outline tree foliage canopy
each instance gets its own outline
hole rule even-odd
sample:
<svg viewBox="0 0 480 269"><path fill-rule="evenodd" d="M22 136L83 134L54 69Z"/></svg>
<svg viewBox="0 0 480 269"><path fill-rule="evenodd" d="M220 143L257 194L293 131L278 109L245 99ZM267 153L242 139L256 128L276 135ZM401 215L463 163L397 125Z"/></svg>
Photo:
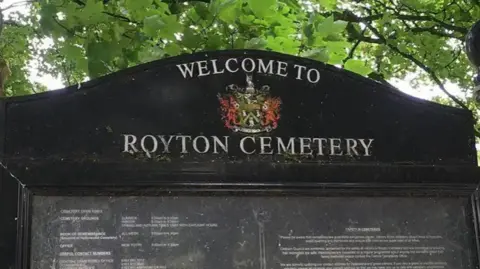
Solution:
<svg viewBox="0 0 480 269"><path fill-rule="evenodd" d="M41 72L55 75L59 73L67 86L135 65L165 57L206 50L235 49L245 48L269 50L311 58L336 65L384 83L393 78L401 79L412 72L418 75L412 83L432 83L446 94L443 98L436 98L435 101L471 109L480 116L480 109L472 99L470 90L459 96L450 93L443 85L448 81L463 89L471 89L474 70L469 64L463 49L465 36L472 25L480 16L480 1L454 0L196 0L36 0L17 3L28 5L31 11L28 15L15 14L7 18L0 18L0 46L1 57L7 60L12 70L12 75L7 84L7 95L18 95L45 90L42 85L34 85L28 81L27 65L33 60L38 61ZM54 41L52 46L39 46L46 37Z"/></svg>

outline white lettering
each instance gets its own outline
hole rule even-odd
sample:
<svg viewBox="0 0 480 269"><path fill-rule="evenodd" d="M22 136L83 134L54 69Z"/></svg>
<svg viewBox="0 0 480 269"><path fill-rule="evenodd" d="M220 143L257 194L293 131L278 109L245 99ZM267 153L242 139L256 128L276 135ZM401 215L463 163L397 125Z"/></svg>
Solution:
<svg viewBox="0 0 480 269"><path fill-rule="evenodd" d="M302 72L307 69L305 68L307 67L295 64L294 67L295 68L297 69L297 75L296 79L298 80L302 80Z"/></svg>
<svg viewBox="0 0 480 269"><path fill-rule="evenodd" d="M293 155L294 153L295 155L295 147L294 138L290 138L286 147L282 139L283 138L277 137L277 138L278 153L287 152Z"/></svg>
<svg viewBox="0 0 480 269"><path fill-rule="evenodd" d="M225 70L223 69L220 71L218 70L217 65L217 60L215 59L213 60L211 60L211 61L213 68L213 74L220 74L224 73Z"/></svg>
<svg viewBox="0 0 480 269"><path fill-rule="evenodd" d="M277 75L285 77L288 75L287 71L286 71L288 64L285 62L278 61L277 71Z"/></svg>
<svg viewBox="0 0 480 269"><path fill-rule="evenodd" d="M182 149L181 153L183 154L187 154L188 152L186 146L187 139L191 140L191 136L179 135L176 137L176 141L177 140L181 139Z"/></svg>
<svg viewBox="0 0 480 269"><path fill-rule="evenodd" d="M372 146L375 139L335 138L305 137L291 137L287 138L266 136L247 136L234 141L239 142L234 146L239 146L241 152L248 155L257 154L267 155L274 154L308 155L325 156L372 156ZM123 148L123 152L133 153L143 151L150 159L155 152L170 153L173 151L183 154L187 154L191 152L201 154L220 154L229 152L231 140L229 136L207 136L173 135L145 135L141 138L131 134L122 134L124 141Z"/></svg>
<svg viewBox="0 0 480 269"><path fill-rule="evenodd" d="M256 66L254 60L250 58L246 58L244 59L243 59L241 64L242 70L243 70L248 73L250 73L254 71ZM250 69L247 68L250 66ZM250 63L247 63L248 62Z"/></svg>
<svg viewBox="0 0 480 269"><path fill-rule="evenodd" d="M208 70L207 61L203 61L198 61L196 62L198 67L199 75L198 75L199 77L204 76L206 76L210 74L210 71Z"/></svg>
<svg viewBox="0 0 480 269"><path fill-rule="evenodd" d="M330 138L330 151L331 149L330 155L336 156L340 156L343 155L343 151L341 149L341 139L337 138Z"/></svg>
<svg viewBox="0 0 480 269"><path fill-rule="evenodd" d="M364 157L365 156L371 156L370 149L371 146L373 141L375 140L373 139L369 139L369 140L368 144L365 143L365 139L359 139L359 140L365 151Z"/></svg>
<svg viewBox="0 0 480 269"><path fill-rule="evenodd" d="M273 150L271 148L271 144L272 138L270 137L260 137L260 154L273 154ZM269 149L269 151L268 152L265 150Z"/></svg>
<svg viewBox="0 0 480 269"><path fill-rule="evenodd" d="M356 155L358 156L359 154L356 148L358 144L356 140L354 139L346 139L347 147L347 155L353 156L352 152Z"/></svg>
<svg viewBox="0 0 480 269"><path fill-rule="evenodd" d="M238 64L238 60L235 58L231 58L227 60L225 66L226 64L226 67L227 71L231 73L235 73L239 71L239 70L238 66L237 69L233 70L234 69L231 69L230 65L230 61L232 61Z"/></svg>
<svg viewBox="0 0 480 269"><path fill-rule="evenodd" d="M170 153L169 146L174 136L169 136L169 139L167 140L164 139L166 138L162 135L158 136L160 139L163 145L164 151L163 149L163 153Z"/></svg>
<svg viewBox="0 0 480 269"><path fill-rule="evenodd" d="M152 135L147 135L143 137L142 136L141 142L140 140L142 150L146 153L147 157L151 158L152 157L151 154L152 153L156 152L158 148L158 142L156 138ZM148 138L149 138L152 140L153 144L151 150L148 149L145 144L145 140Z"/></svg>
<svg viewBox="0 0 480 269"><path fill-rule="evenodd" d="M310 83L317 83L320 79L320 72L316 69L309 69L307 72L307 78ZM315 77L313 80L311 74L312 70L315 74L314 77Z"/></svg>
<svg viewBox="0 0 480 269"><path fill-rule="evenodd" d="M249 155L254 154L256 150L255 149L252 151L248 152L245 148L245 141L248 139L253 141L254 142L255 142L254 137L246 136L248 137L243 137L240 141L240 148L242 151L244 153Z"/></svg>
<svg viewBox="0 0 480 269"><path fill-rule="evenodd" d="M223 74L227 72L231 73L235 73L241 70L247 73L251 73L255 72L260 73L285 77L289 75L288 73L289 63L283 61L273 60L267 60L259 58L254 58L248 57L241 60L234 58L227 59L223 65L219 63L219 59L210 59L181 64L176 65L184 78L190 78L195 76L202 77L212 75ZM314 68L309 68L305 66L297 64L292 64L296 74L294 79L299 80L307 80L311 83L317 83L320 79L321 74L319 70Z"/></svg>
<svg viewBox="0 0 480 269"><path fill-rule="evenodd" d="M226 153L228 153L228 141L229 137L227 136L222 137L224 138L223 144L222 142L218 137L214 136L212 136L213 140L214 149L214 153L217 154L219 153L217 147L219 147Z"/></svg>
<svg viewBox="0 0 480 269"><path fill-rule="evenodd" d="M198 136L194 138L193 143L193 147L196 152L201 153L205 153L209 151L210 147L210 143L207 137L203 136ZM202 152L198 147L198 140L201 139L204 141L204 149Z"/></svg>
<svg viewBox="0 0 480 269"><path fill-rule="evenodd" d="M317 156L323 156L325 155L323 151L324 145L328 140L325 138L313 138L313 142L316 142L318 147L318 151Z"/></svg>
<svg viewBox="0 0 480 269"><path fill-rule="evenodd" d="M311 149L311 138L307 138L301 137L300 140L300 154L305 154L310 155L314 152ZM307 150L309 151L304 151Z"/></svg>
<svg viewBox="0 0 480 269"><path fill-rule="evenodd" d="M137 138L135 135L127 134L122 136L124 136L124 150L123 152L131 153L138 152L138 150L135 146L134 144L136 143L137 139Z"/></svg>
<svg viewBox="0 0 480 269"><path fill-rule="evenodd" d="M176 65L178 69L179 69L185 79L186 78L188 73L189 77L193 77L194 63L192 62L193 63L183 64Z"/></svg>
<svg viewBox="0 0 480 269"><path fill-rule="evenodd" d="M265 67L264 61L262 59L258 59L259 68L258 69L258 73L262 73L273 74L273 65L274 61L272 60L268 61L268 63Z"/></svg>

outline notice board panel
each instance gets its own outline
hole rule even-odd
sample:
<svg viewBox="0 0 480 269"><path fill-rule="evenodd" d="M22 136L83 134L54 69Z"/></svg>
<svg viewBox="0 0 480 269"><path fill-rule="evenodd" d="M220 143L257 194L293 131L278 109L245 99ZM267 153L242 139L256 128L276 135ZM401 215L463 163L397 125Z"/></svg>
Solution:
<svg viewBox="0 0 480 269"><path fill-rule="evenodd" d="M32 203L32 230L30 268L43 269L69 269L90 268L101 269L240 268L282 269L371 268L397 269L404 268L456 268L461 269L474 268L473 237L468 199L451 197L328 197L306 196L126 196L122 197L94 196L75 197L59 196L34 196Z"/></svg>

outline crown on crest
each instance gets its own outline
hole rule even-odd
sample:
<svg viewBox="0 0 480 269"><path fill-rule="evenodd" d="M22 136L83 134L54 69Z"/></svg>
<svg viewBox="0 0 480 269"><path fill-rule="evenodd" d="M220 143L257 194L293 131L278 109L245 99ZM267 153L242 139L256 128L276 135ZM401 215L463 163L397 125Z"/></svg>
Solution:
<svg viewBox="0 0 480 269"><path fill-rule="evenodd" d="M271 88L267 85L262 86L260 89L256 89L252 79L252 75L250 74L246 74L246 87L241 87L235 84L231 84L226 87L229 91L237 92L241 93L250 94L255 94L259 92L264 93L268 93L270 89Z"/></svg>

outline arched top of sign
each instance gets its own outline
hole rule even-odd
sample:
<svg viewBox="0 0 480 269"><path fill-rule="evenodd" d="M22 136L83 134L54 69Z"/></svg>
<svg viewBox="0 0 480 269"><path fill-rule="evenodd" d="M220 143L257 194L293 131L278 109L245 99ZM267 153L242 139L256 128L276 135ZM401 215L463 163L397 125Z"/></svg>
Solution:
<svg viewBox="0 0 480 269"><path fill-rule="evenodd" d="M322 91L327 87L341 90L342 80L348 80L348 84L356 86L346 90L351 91L364 91L381 95L390 95L398 102L406 102L412 104L428 105L440 109L444 108L447 113L457 112L470 114L464 110L413 97L392 87L343 69L321 62L309 59L270 51L250 50L224 50L222 51L200 52L186 55L182 55L154 61L129 68L98 78L62 89L26 96L7 98L11 102L31 101L75 93L84 94L89 90L105 90L115 92L109 85L115 82L141 79L141 74L153 74L155 78L163 79L167 77L176 80L195 81L213 79L219 76L237 75L242 74L248 79L263 77L280 81L291 80L306 88ZM150 81L159 85L172 81L160 81ZM305 94L297 89L289 89L296 94Z"/></svg>
<svg viewBox="0 0 480 269"><path fill-rule="evenodd" d="M93 160L97 163L108 162L124 163L148 160L178 163L183 170L186 163L266 162L403 164L442 164L471 165L476 163L475 140L473 134L473 118L470 111L448 107L411 97L395 89L353 73L320 62L272 52L247 50L234 50L197 53L160 60L124 70L66 89L25 97L6 99L6 140L7 156L32 160Z"/></svg>

